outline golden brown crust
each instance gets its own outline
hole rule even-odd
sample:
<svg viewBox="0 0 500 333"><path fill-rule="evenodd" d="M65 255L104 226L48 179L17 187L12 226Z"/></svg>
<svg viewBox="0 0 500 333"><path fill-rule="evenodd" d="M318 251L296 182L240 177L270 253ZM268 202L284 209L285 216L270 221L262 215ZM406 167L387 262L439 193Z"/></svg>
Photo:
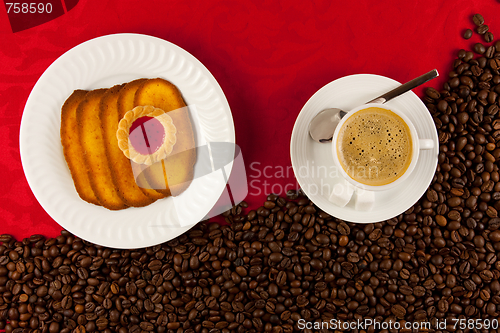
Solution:
<svg viewBox="0 0 500 333"><path fill-rule="evenodd" d="M147 81L147 79L138 79L127 83L124 87L120 92L118 99L118 119L122 119L124 117L125 113L134 108L134 97L136 92L139 87L143 82ZM165 195L159 191L155 190L157 187L147 185L147 181L137 180L136 186L143 192L146 196L152 199L160 199L165 197ZM127 159L129 166L131 175L133 175L131 164L130 160ZM119 152L126 158L121 151ZM116 136L116 129L115 131L115 138ZM139 185L141 186L137 186L137 182Z"/></svg>
<svg viewBox="0 0 500 333"><path fill-rule="evenodd" d="M116 136L116 131L118 127L119 118L118 105L118 99L123 88L123 87L116 89L105 94L102 98L99 107L99 116L103 130L104 140L108 163L111 173L111 178L118 195L127 205L135 207L142 207L150 204L156 200L146 196L137 185L133 174L130 162L123 154L118 147Z"/></svg>
<svg viewBox="0 0 500 333"><path fill-rule="evenodd" d="M70 171L77 192L83 200L100 206L100 203L91 187L84 159L82 146L81 146L78 134L78 128L76 116L78 106L85 98L88 92L84 90L75 90L65 102L61 111L61 126L60 133L64 156Z"/></svg>
<svg viewBox="0 0 500 333"><path fill-rule="evenodd" d="M150 79L142 83L135 94L134 105L151 105L161 109L170 115L177 129L177 141L171 154L164 160L153 165L147 177L150 184L165 181L166 176L168 187L163 193L176 196L183 192L190 184L194 175L194 164L196 160L196 148L194 138L193 129L187 108L180 92L175 85L161 78Z"/></svg>
<svg viewBox="0 0 500 333"><path fill-rule="evenodd" d="M103 136L103 131L101 122L99 118L99 105L102 97L110 91L115 91L121 87L116 86L110 89L99 89L88 92L84 100L78 107L76 116L77 120L79 137L90 183L94 193L102 205L111 210L116 210L123 209L128 207L120 197L119 197L111 178L111 171L109 167Z"/></svg>

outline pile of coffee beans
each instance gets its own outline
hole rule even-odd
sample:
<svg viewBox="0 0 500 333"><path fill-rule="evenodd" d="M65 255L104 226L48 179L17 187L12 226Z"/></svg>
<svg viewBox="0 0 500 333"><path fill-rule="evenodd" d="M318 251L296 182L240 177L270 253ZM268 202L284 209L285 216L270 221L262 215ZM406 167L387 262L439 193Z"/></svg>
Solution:
<svg viewBox="0 0 500 333"><path fill-rule="evenodd" d="M63 231L59 237L47 239L37 234L18 242L9 235L0 236L0 327L7 332L134 332L313 332L309 329L299 330L298 321L354 320L372 318L381 322L432 321L456 318L498 318L500 307L500 261L496 259L500 246L500 220L493 212L498 180L493 180L495 167L489 171L476 172L487 149L472 156L465 149L462 161L456 142L451 150L449 145L460 137L449 130L452 120L443 125L441 119L440 133L452 133L443 147L436 179L424 198L402 215L382 223L362 224L346 223L321 211L299 192L291 191L286 198L270 194L262 207L245 212L245 202L224 214L228 225L201 223L188 232L169 242L148 248L132 250L111 249L89 243ZM485 142L473 133L472 147L482 147L490 138L485 131ZM439 104L447 98L444 92L432 100ZM462 177L452 170L462 168L466 167ZM436 120L446 113L435 110ZM476 197L474 206L469 198ZM375 332L373 326L365 332Z"/></svg>
<svg viewBox="0 0 500 333"><path fill-rule="evenodd" d="M496 223L500 206L500 185L498 161L500 157L500 120L498 116L500 87L500 41L483 51L475 50L481 56L475 57L473 52L460 50L454 64L454 69L449 74L449 78L441 92L431 88L427 88L425 101L433 117L438 130L440 145L439 163L435 177L435 181L427 193L427 197L421 204L436 212L437 216L445 217L471 227L482 221L486 223ZM444 227L448 223L440 218Z"/></svg>

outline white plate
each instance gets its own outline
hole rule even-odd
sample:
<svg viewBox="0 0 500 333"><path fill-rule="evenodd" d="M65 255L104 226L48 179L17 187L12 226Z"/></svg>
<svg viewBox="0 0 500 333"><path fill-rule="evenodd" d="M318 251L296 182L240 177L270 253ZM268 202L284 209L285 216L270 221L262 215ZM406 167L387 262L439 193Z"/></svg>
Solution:
<svg viewBox="0 0 500 333"><path fill-rule="evenodd" d="M435 149L420 151L418 163L409 178L396 188L381 192L375 192L375 208L371 211L354 211L354 199L345 207L339 207L329 201L330 189L339 181L340 173L336 173L333 163L331 144L320 144L315 142L309 137L308 130L309 123L316 114L323 109L335 107L348 110L367 102L400 85L397 81L381 76L366 74L360 74L343 77L324 86L311 97L302 109L294 125L291 140L291 159L294 172L300 186L312 201L321 209L335 217L348 221L364 223L376 222L389 219L402 213L412 206L426 191L435 173L439 146L437 132L432 117L423 103L413 92L409 92L392 100L387 103L403 112L415 126L420 139L432 139L435 143Z"/></svg>
<svg viewBox="0 0 500 333"><path fill-rule="evenodd" d="M195 105L204 137L209 142L235 142L234 124L228 103L222 90L207 68L193 56L176 45L156 37L134 34L118 34L100 37L80 44L59 57L42 75L34 87L27 101L22 119L20 133L20 145L21 159L27 180L35 196L41 205L54 220L69 231L82 238L97 244L118 248L137 248L158 244L180 235L193 226L178 227L179 223L172 198L161 199L146 207L112 211L85 202L79 198L65 161L60 140L60 116L62 104L75 89L87 89L104 88L136 79L161 77L170 81L178 87L188 105ZM225 188L225 183L216 180L211 176L202 181L198 181L182 194L188 196L192 203L189 208L190 217L200 220L209 212Z"/></svg>

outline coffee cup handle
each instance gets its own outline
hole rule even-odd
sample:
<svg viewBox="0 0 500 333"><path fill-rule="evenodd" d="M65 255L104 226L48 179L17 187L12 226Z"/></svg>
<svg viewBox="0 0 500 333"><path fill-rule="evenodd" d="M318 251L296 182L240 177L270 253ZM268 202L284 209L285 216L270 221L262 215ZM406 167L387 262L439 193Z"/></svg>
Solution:
<svg viewBox="0 0 500 333"><path fill-rule="evenodd" d="M432 139L419 139L419 149L433 149L435 147L434 142Z"/></svg>

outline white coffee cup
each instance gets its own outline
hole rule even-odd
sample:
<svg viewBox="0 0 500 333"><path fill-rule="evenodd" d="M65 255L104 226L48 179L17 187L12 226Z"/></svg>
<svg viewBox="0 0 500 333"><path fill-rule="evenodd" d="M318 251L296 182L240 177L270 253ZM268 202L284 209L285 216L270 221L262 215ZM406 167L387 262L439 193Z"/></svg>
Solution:
<svg viewBox="0 0 500 333"><path fill-rule="evenodd" d="M332 143L333 163L347 183L353 185L357 190L372 191L384 191L396 187L405 181L410 175L414 169L417 163L419 155L419 151L422 149L433 149L435 144L433 140L429 139L420 139L414 126L408 117L396 108L383 104L370 103L354 108L345 115L337 126L333 136ZM341 165L338 154L338 140L340 131L347 120L358 112L373 107L380 108L391 111L403 119L409 129L412 143L412 150L410 160L411 161L405 172L392 182L382 185L369 185L361 183L350 177ZM346 184L344 182L340 184Z"/></svg>

